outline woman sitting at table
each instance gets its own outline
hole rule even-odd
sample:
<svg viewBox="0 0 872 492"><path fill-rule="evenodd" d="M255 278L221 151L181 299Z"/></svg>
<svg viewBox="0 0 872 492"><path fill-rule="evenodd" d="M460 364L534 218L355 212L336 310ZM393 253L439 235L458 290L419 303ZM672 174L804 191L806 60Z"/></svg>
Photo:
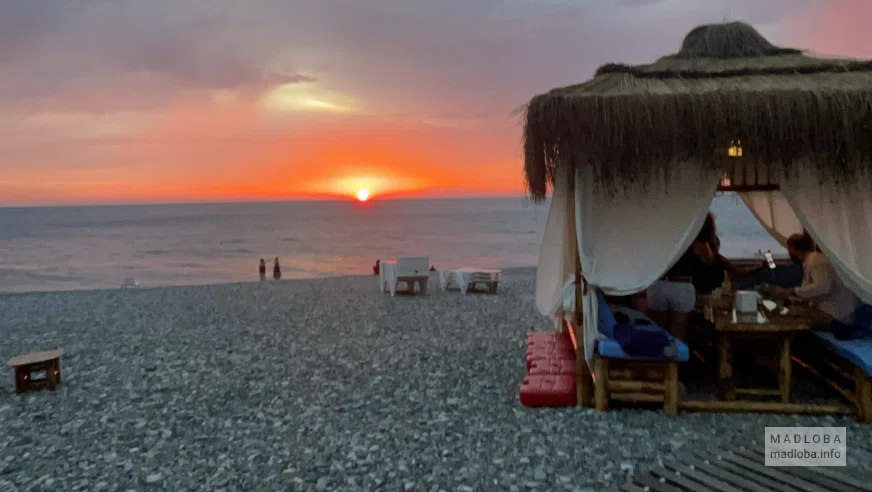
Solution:
<svg viewBox="0 0 872 492"><path fill-rule="evenodd" d="M773 292L776 297L785 299L791 296L795 296L813 303L814 307L809 310L813 329L831 331L840 339L850 339L853 331L854 314L861 304L856 295L844 285L825 255L819 251L810 237L806 234L794 234L788 238L787 246L792 262L803 265L803 281L799 287L788 289L773 286Z"/></svg>
<svg viewBox="0 0 872 492"><path fill-rule="evenodd" d="M686 341L686 334L688 315L694 308L696 304L696 292L693 282L695 271L702 265L708 266L715 262L717 257L712 245L712 238L715 237L714 218L710 212L706 217L703 227L690 247L664 276L649 287L647 293L647 298L650 318L662 327L666 328L677 338Z"/></svg>
<svg viewBox="0 0 872 492"><path fill-rule="evenodd" d="M740 268L734 265L720 253L720 240L717 232L713 214L709 213L699 234L698 238L707 244L713 253L713 260L709 263L699 256L694 259L692 282L697 294L709 294L722 286L728 277L732 284L738 281L750 280L758 271L767 266L760 267Z"/></svg>

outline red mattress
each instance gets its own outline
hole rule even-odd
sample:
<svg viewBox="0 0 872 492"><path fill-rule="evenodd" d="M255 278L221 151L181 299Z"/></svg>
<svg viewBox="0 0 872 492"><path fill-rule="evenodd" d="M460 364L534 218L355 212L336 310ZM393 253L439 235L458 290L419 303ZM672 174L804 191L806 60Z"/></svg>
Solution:
<svg viewBox="0 0 872 492"><path fill-rule="evenodd" d="M524 380L520 389L520 399L523 404L530 407L566 407L575 406L577 402L575 379L572 375L528 375Z"/></svg>
<svg viewBox="0 0 872 492"><path fill-rule="evenodd" d="M561 341L569 343L571 346L572 341L569 335L565 333L554 331L549 332L536 332L528 334L528 344L532 344L534 342L548 342L552 341L559 342Z"/></svg>
<svg viewBox="0 0 872 492"><path fill-rule="evenodd" d="M553 360L549 360L533 360L529 368L529 375L575 375L575 361L567 359Z"/></svg>

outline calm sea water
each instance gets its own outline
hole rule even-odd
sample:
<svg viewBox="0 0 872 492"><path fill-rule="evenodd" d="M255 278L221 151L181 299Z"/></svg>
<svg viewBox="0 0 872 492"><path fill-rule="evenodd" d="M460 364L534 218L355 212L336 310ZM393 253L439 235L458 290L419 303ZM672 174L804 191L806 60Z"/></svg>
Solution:
<svg viewBox="0 0 872 492"><path fill-rule="evenodd" d="M144 286L204 284L256 280L258 259L280 257L284 278L308 278L350 274L370 274L375 259L409 255L428 255L437 268L469 264L500 267L532 266L537 263L539 247L547 216L547 203L537 205L523 198L474 199L349 202L308 202L35 208L0 208L0 291L34 291L117 288L124 278L134 277ZM712 208L716 214L724 253L729 256L750 256L760 248L780 249L734 195L717 196Z"/></svg>

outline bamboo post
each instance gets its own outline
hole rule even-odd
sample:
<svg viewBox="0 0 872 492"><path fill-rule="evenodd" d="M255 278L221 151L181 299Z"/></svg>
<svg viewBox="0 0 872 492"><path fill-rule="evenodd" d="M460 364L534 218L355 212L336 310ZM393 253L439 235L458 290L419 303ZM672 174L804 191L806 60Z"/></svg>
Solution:
<svg viewBox="0 0 872 492"><path fill-rule="evenodd" d="M678 361L669 361L666 367L666 377L664 383L664 414L670 417L677 416L678 412L679 389L678 384Z"/></svg>
<svg viewBox="0 0 872 492"><path fill-rule="evenodd" d="M792 338L791 334L785 334L782 338L781 342L779 368L779 381L780 397L781 403L790 403L791 397L792 375L791 346Z"/></svg>
<svg viewBox="0 0 872 492"><path fill-rule="evenodd" d="M724 333L720 333L719 338L719 389L721 394L721 398L726 401L735 401L736 397L735 388L735 384L733 380L732 349L732 344L728 334Z"/></svg>
<svg viewBox="0 0 872 492"><path fill-rule="evenodd" d="M855 394L858 417L858 421L863 422L872 422L872 377L866 374L860 367L856 367L854 380L856 387Z"/></svg>
<svg viewBox="0 0 872 492"><path fill-rule="evenodd" d="M607 411L609 406L609 394L608 387L609 383L608 376L608 360L603 357L595 356L594 363L595 385L594 384L595 404L596 411Z"/></svg>
<svg viewBox="0 0 872 492"><path fill-rule="evenodd" d="M608 379L607 384L607 393L619 392L626 393L643 393L662 394L666 391L666 387L663 382L631 380L618 380ZM598 366L595 365L596 381L597 379L596 389L598 390L600 380L598 370Z"/></svg>
<svg viewBox="0 0 872 492"><path fill-rule="evenodd" d="M785 404L777 402L741 401L693 400L680 401L679 407L684 410L701 412L760 413L796 414L819 415L850 415L854 413L853 409L841 404L801 404L791 403Z"/></svg>
<svg viewBox="0 0 872 492"><path fill-rule="evenodd" d="M576 376L577 398L580 405L584 408L589 408L593 407L593 388L594 382L588 365L585 356L585 345L583 327L582 289L584 288L581 275L580 254L576 243L575 268L575 278L576 282L574 291L575 295L575 303L574 310L576 338L577 342L576 353Z"/></svg>

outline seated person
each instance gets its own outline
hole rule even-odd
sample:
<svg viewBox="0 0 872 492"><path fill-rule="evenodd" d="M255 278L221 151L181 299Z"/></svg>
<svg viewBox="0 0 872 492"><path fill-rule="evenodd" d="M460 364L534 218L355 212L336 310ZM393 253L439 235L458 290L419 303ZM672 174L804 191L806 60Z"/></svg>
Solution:
<svg viewBox="0 0 872 492"><path fill-rule="evenodd" d="M793 295L812 302L815 306L811 309L812 329L833 331L837 338L850 338L853 327L853 315L860 306L859 298L845 286L826 257L816 248L814 243L808 235L794 234L788 240L788 251L793 262L803 265L803 280L801 285L792 289L774 287L773 291L776 297L785 298Z"/></svg>
<svg viewBox="0 0 872 492"><path fill-rule="evenodd" d="M729 263L719 252L720 241L718 237L715 233L711 238L706 241L713 254L710 263L706 263L703 259L697 256L693 258L694 267L693 268L692 283L696 292L702 294L709 294L716 289L721 287L724 283Z"/></svg>
<svg viewBox="0 0 872 492"><path fill-rule="evenodd" d="M717 232L713 214L709 213L699 234L699 240L707 244L714 258L709 262L701 256L694 257L692 283L697 293L702 294L709 294L723 285L728 276L732 283L752 276L762 267L755 267L748 269L743 269L734 265L720 253L720 240Z"/></svg>
<svg viewBox="0 0 872 492"><path fill-rule="evenodd" d="M652 284L648 289L647 294L650 317L654 322L670 331L672 335L685 342L688 316L696 304L696 291L693 284L694 269L701 264L710 265L714 262L716 257L711 245L711 239L714 233L714 217L710 212L706 217L703 227L691 245L663 277Z"/></svg>

